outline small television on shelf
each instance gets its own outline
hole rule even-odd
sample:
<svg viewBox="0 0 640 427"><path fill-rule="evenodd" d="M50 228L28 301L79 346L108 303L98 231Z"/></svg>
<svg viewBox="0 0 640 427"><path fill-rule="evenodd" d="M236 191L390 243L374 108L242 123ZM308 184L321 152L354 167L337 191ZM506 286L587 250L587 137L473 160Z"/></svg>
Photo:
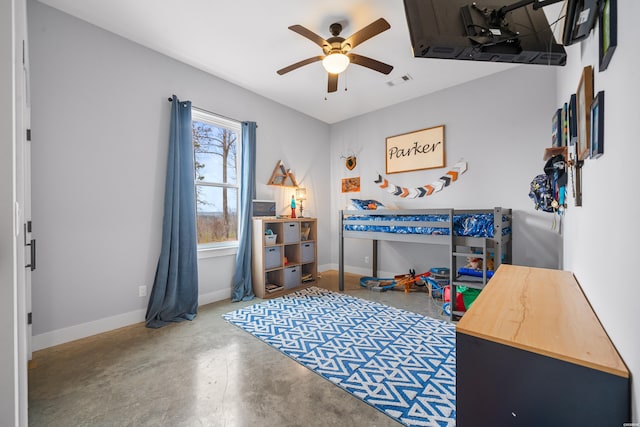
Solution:
<svg viewBox="0 0 640 427"><path fill-rule="evenodd" d="M253 210L252 217L277 217L276 210L276 202L269 200L252 200L252 212Z"/></svg>
<svg viewBox="0 0 640 427"><path fill-rule="evenodd" d="M504 0L403 0L414 57L530 64L562 66L566 64L566 52L563 46L557 42L544 12L536 0L524 1Z"/></svg>

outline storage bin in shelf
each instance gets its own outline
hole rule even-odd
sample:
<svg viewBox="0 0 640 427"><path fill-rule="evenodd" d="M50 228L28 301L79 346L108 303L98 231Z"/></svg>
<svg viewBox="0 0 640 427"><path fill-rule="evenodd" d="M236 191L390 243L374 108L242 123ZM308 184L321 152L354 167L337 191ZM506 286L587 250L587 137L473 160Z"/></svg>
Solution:
<svg viewBox="0 0 640 427"><path fill-rule="evenodd" d="M264 234L267 235L273 234L274 235L282 235L282 230L283 232L282 225L284 225L280 222L275 222L273 223L266 223L264 226Z"/></svg>
<svg viewBox="0 0 640 427"><path fill-rule="evenodd" d="M301 262L304 263L313 262L315 259L315 246L314 242L306 242L301 244Z"/></svg>
<svg viewBox="0 0 640 427"><path fill-rule="evenodd" d="M284 238L283 241L285 244L292 243L296 243L300 241L300 227L298 222L285 222L283 225L283 234Z"/></svg>
<svg viewBox="0 0 640 427"><path fill-rule="evenodd" d="M282 267L281 247L279 246L273 246L264 248L264 266L266 270L270 269Z"/></svg>
<svg viewBox="0 0 640 427"><path fill-rule="evenodd" d="M284 269L284 285L285 289L291 289L296 287L300 285L301 281L301 270L300 266L291 266L293 267L288 267Z"/></svg>

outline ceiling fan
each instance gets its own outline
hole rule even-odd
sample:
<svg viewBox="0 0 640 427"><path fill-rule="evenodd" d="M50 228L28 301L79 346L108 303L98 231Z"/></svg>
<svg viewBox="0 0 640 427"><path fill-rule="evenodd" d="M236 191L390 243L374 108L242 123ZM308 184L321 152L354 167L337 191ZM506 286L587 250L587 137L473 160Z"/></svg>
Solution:
<svg viewBox="0 0 640 427"><path fill-rule="evenodd" d="M324 55L315 56L298 62L277 71L280 76L308 64L321 61L328 74L328 92L336 92L338 84L338 75L342 72L352 63L377 71L384 74L388 74L393 70L393 66L384 63L368 57L352 53L351 50L365 41L389 29L390 25L385 19L380 18L352 35L346 39L339 36L343 26L339 23L330 24L331 37L325 40L315 33L300 25L291 25L289 29L305 37L321 47Z"/></svg>

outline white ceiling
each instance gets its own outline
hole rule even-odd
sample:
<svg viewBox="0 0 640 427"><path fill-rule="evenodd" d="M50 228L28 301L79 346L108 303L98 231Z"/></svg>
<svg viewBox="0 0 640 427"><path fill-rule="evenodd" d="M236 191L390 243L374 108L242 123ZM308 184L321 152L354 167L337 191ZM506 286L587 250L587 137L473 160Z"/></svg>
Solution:
<svg viewBox="0 0 640 427"><path fill-rule="evenodd" d="M333 123L507 69L514 65L417 58L413 57L402 0L274 0L43 0L39 1L140 44L328 123ZM338 91L327 95L327 76L320 62L307 65L282 76L276 74L276 70L306 58L322 54L320 47L289 29L289 25L300 24L324 38L330 38L329 25L335 21L343 24L342 37L347 37L380 17L386 18L392 28L355 47L354 52L395 66L391 74L386 75L355 65L350 65L346 72L340 75ZM388 86L388 82L407 74L413 79L398 86Z"/></svg>

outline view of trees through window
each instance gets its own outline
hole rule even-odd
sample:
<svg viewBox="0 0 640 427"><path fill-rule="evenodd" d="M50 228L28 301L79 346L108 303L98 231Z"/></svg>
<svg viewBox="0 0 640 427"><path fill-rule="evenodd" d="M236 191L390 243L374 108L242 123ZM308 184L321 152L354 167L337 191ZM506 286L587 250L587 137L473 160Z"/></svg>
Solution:
<svg viewBox="0 0 640 427"><path fill-rule="evenodd" d="M239 189L239 153L241 133L240 123L224 119L193 108L192 117L195 174L196 204L198 245L212 245L237 241L238 237Z"/></svg>

